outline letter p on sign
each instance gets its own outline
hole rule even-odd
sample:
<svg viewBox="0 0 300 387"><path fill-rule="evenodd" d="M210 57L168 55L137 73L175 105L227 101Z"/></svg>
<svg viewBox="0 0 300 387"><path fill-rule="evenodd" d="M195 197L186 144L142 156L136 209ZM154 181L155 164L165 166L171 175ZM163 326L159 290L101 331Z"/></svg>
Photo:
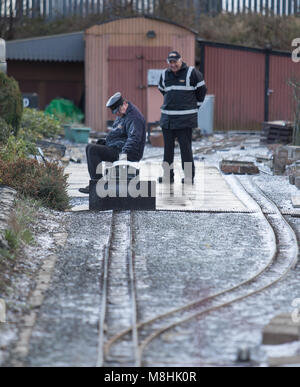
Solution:
<svg viewBox="0 0 300 387"><path fill-rule="evenodd" d="M5 301L1 299L0 300L0 323L5 323L6 321L6 308Z"/></svg>

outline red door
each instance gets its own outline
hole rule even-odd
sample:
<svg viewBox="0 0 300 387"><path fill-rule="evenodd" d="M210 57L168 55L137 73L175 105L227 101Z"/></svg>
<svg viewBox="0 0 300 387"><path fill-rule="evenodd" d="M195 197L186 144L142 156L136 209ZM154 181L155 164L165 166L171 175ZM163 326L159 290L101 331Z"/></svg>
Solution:
<svg viewBox="0 0 300 387"><path fill-rule="evenodd" d="M166 67L166 60L168 53L172 49L169 47L136 47L128 46L126 47L110 47L109 50L109 97L118 91L120 91L124 97L136 105L147 118L147 79L148 69L162 69ZM108 119L114 119L113 115L110 112Z"/></svg>
<svg viewBox="0 0 300 387"><path fill-rule="evenodd" d="M294 102L293 91L291 86L289 86L289 80L298 79L300 78L300 66L298 63L294 63L289 56L270 55L270 64L269 87L268 96L269 94L269 114L268 121L280 120L293 121L294 117L294 110L293 112Z"/></svg>

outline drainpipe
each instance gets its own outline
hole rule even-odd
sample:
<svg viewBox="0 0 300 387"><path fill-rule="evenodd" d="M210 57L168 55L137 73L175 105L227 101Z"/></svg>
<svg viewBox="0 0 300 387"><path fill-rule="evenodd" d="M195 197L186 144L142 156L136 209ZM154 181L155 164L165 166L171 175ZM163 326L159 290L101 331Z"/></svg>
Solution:
<svg viewBox="0 0 300 387"><path fill-rule="evenodd" d="M269 85L270 77L270 56L272 49L271 45L266 45L265 50L265 93L264 112L264 120L265 122L269 121L269 98L270 94L274 91L269 88L270 84Z"/></svg>
<svg viewBox="0 0 300 387"><path fill-rule="evenodd" d="M2 39L0 39L0 71L4 72L5 74L7 71L6 54L6 45L4 40Z"/></svg>
<svg viewBox="0 0 300 387"><path fill-rule="evenodd" d="M198 39L198 42L200 50L200 67L199 69L202 74L205 80L205 43Z"/></svg>

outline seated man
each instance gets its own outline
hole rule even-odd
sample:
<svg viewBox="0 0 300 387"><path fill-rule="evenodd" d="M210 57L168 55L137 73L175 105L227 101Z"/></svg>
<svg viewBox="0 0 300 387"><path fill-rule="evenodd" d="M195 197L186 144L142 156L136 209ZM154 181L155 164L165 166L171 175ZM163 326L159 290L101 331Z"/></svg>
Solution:
<svg viewBox="0 0 300 387"><path fill-rule="evenodd" d="M120 92L118 92L109 99L106 106L111 109L113 114L117 115L111 131L106 138L106 140L99 140L97 144L89 144L86 149L88 168L91 179L100 179L102 175L97 175L96 171L99 164L104 161L114 162L118 160L127 158L127 160L135 162L141 160L144 150L146 138L146 129L145 120L142 114L135 105L128 101L124 100ZM79 189L81 193L89 194L89 185L88 187Z"/></svg>

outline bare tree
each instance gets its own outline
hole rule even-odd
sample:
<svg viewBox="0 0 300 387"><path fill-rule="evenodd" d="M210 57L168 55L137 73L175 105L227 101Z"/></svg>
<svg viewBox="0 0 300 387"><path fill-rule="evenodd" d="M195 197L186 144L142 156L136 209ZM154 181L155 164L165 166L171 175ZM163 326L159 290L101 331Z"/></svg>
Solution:
<svg viewBox="0 0 300 387"><path fill-rule="evenodd" d="M300 80L296 79L290 79L288 83L292 88L293 92L294 102L294 128L293 141L294 145L300 145Z"/></svg>
<svg viewBox="0 0 300 387"><path fill-rule="evenodd" d="M157 0L155 3L155 7L154 11L154 15L165 19L171 21L187 26L192 26L194 23L196 15L194 7L194 0Z"/></svg>
<svg viewBox="0 0 300 387"><path fill-rule="evenodd" d="M15 0L15 16L17 20L20 20L22 18L24 9L24 1L22 0Z"/></svg>
<svg viewBox="0 0 300 387"><path fill-rule="evenodd" d="M24 4L24 0L11 0L6 2L5 2L4 6L7 8L3 9L2 8L3 14L4 16L1 18L0 23L0 35L6 39L11 39L14 37L14 33L15 27L22 19L24 8L23 9Z"/></svg>

